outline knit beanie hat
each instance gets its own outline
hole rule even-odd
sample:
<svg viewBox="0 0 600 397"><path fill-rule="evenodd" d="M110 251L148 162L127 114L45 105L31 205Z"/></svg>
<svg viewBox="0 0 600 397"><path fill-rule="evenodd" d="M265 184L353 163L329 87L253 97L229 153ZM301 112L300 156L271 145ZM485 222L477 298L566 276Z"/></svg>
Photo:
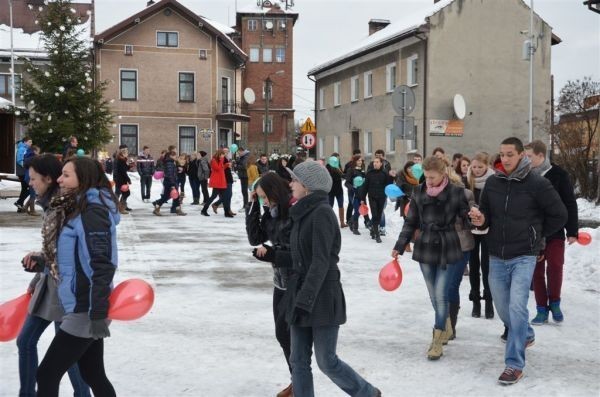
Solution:
<svg viewBox="0 0 600 397"><path fill-rule="evenodd" d="M332 184L332 179L327 169L316 161L308 160L295 166L293 171L286 167L287 170L293 179L299 182L311 192L320 191L327 193L331 190Z"/></svg>

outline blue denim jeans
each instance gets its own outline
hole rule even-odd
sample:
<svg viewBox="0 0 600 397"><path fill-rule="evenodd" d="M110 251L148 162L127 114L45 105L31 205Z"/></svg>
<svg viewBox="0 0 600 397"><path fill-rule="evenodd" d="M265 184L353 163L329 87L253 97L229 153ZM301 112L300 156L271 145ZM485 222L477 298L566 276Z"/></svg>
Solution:
<svg viewBox="0 0 600 397"><path fill-rule="evenodd" d="M453 303L460 304L460 299L459 290L464 274L464 270L468 262L470 257L471 251L466 251L468 252L463 252L463 258L459 261L448 267L448 270L450 273L448 285L448 302Z"/></svg>
<svg viewBox="0 0 600 397"><path fill-rule="evenodd" d="M376 395L376 389L349 366L338 358L336 351L339 326L309 327L300 327L291 325L291 357L293 391L295 397L314 397L314 389L311 364L312 347L314 342L315 357L320 370L348 395L362 397L370 397Z"/></svg>
<svg viewBox="0 0 600 397"><path fill-rule="evenodd" d="M446 265L444 269L439 265L432 265L421 263L420 266L435 313L435 324L433 328L443 330L445 329L446 319L448 316L448 286L453 265Z"/></svg>
<svg viewBox="0 0 600 397"><path fill-rule="evenodd" d="M19 368L20 386L19 397L34 397L36 394L35 388L38 365L37 344L40 337L51 322L36 316L28 315L21 331L17 339L18 352L19 356ZM78 366L74 364L67 372L74 390L74 397L90 397L90 390L81 377ZM56 331L59 327L59 323L55 323Z"/></svg>
<svg viewBox="0 0 600 397"><path fill-rule="evenodd" d="M521 256L507 260L496 257L490 255L489 283L496 310L504 324L509 329L505 353L505 363L507 367L522 370L525 366L525 345L527 340L534 338L535 334L529 323L528 303L529 293L536 262L536 256Z"/></svg>

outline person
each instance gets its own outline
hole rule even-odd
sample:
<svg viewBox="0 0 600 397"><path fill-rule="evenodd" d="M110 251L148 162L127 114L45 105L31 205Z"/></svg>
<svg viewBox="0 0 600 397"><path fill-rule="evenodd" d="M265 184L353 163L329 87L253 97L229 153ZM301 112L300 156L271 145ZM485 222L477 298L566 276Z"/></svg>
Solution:
<svg viewBox="0 0 600 397"><path fill-rule="evenodd" d="M288 164L288 160L285 156L280 156L277 161L276 170L275 170L278 175L284 179L291 181L291 179L288 172L287 173L287 168L288 166L292 166Z"/></svg>
<svg viewBox="0 0 600 397"><path fill-rule="evenodd" d="M396 175L396 183L404 193L404 195L396 199L396 205L395 210L400 209L400 212L403 219L406 219L405 208L409 203L415 189L421 182L415 178L412 171L412 166L417 163L408 160L403 167L401 172ZM405 252L413 252L409 242L405 248Z"/></svg>
<svg viewBox="0 0 600 397"><path fill-rule="evenodd" d="M38 366L37 344L42 334L51 323L55 322L57 331L64 313L58 298L57 281L49 275L47 268L34 269L37 262L31 258L42 257L42 252L29 252L23 260L24 270L29 271L39 270L29 284L28 291L32 296L28 309L27 317L17 339L17 344L19 355L19 373L20 385L19 396L26 397L35 397L36 373ZM53 197L59 195L58 179L62 171L62 164L53 154L45 154L36 157L31 160L29 168L29 184L35 191L38 198L38 203L43 209L45 215L50 212L49 205ZM72 365L67 371L76 397L90 397L89 388L82 379L77 365ZM51 226L47 223L53 216L44 216L44 224L42 230Z"/></svg>
<svg viewBox="0 0 600 397"><path fill-rule="evenodd" d="M17 200L14 204L17 208L18 213L25 211L24 202L27 197L29 193L29 186L25 180L25 168L23 162L25 155L30 149L32 145L32 140L29 136L25 136L22 140L18 142L17 146L16 155L16 174L19 179L21 186L21 190L19 196Z"/></svg>
<svg viewBox="0 0 600 397"><path fill-rule="evenodd" d="M419 153L414 153L412 161L414 161L415 164L422 164L423 160L423 158L421 154Z"/></svg>
<svg viewBox="0 0 600 397"><path fill-rule="evenodd" d="M446 159L445 151L444 149L440 147L436 147L435 149L434 147L432 154L433 156L443 160L444 159Z"/></svg>
<svg viewBox="0 0 600 397"><path fill-rule="evenodd" d="M462 153L454 153L452 157L452 167L459 176L462 173L456 172L458 166L460 169L461 159L464 157Z"/></svg>
<svg viewBox="0 0 600 397"><path fill-rule="evenodd" d="M72 135L71 135L67 143L64 147L63 149L62 156L63 162L74 153L76 153L76 152L78 148L78 140L76 136Z"/></svg>
<svg viewBox="0 0 600 397"><path fill-rule="evenodd" d="M258 170L260 175L264 175L270 171L268 159L267 155L265 153L261 153L259 157L259 161L257 163Z"/></svg>
<svg viewBox="0 0 600 397"><path fill-rule="evenodd" d="M348 226L345 222L344 199L343 189L342 187L343 173L340 168L339 157L334 154L330 156L327 162L326 167L332 179L332 188L328 195L330 205L333 209L334 201L337 201L338 207L338 215L341 229Z"/></svg>
<svg viewBox="0 0 600 397"><path fill-rule="evenodd" d="M247 170L246 170L248 177L248 183L249 189L252 189L253 184L260 178L260 174L258 168L256 160L256 158L253 154L248 156L247 165Z"/></svg>
<svg viewBox="0 0 600 397"><path fill-rule="evenodd" d="M346 322L345 300L340 279L340 273L338 265L341 242L340 229L334 213L329 205L327 196L332 184L331 178L325 167L314 161L304 161L296 166L293 171L288 168L291 179L292 196L298 201L290 210L292 225L290 243L292 262L292 272L289 279L286 297L286 320L290 326L291 338L291 352L292 380L294 396L301 397L314 397L314 388L311 367L311 354L314 346L316 360L321 371L346 393L353 396L381 396L381 392L363 378L336 355L339 326Z"/></svg>
<svg viewBox="0 0 600 397"><path fill-rule="evenodd" d="M210 167L211 171L211 177L210 175L209 185L212 189L212 195L206 200L201 212L202 215L206 216L210 216L207 211L208 208L218 195L219 200L223 202L225 211L225 217L233 217L229 215L230 209L227 205L227 202L224 198L227 188L227 182L225 172L226 165L225 160L225 153L223 149L219 149L213 156ZM216 213L216 207L212 206L215 213Z"/></svg>
<svg viewBox="0 0 600 397"><path fill-rule="evenodd" d="M137 161L137 168L140 178L142 202L149 202L151 195L151 190L153 175L155 171L155 164L151 154L149 146L144 146L143 151L139 153Z"/></svg>
<svg viewBox="0 0 600 397"><path fill-rule="evenodd" d="M127 199L130 195L129 186L131 181L128 175L128 146L122 143L117 151L115 165L113 175L115 194L119 201L118 211L122 214L128 214L131 210L127 204Z"/></svg>
<svg viewBox="0 0 600 397"><path fill-rule="evenodd" d="M452 167L454 172L461 178L461 181L465 187L468 183L467 179L467 175L471 160L466 156L463 155L456 163L456 165Z"/></svg>
<svg viewBox="0 0 600 397"><path fill-rule="evenodd" d="M40 154L40 148L35 145L31 145L26 152L23 158L23 164L25 171L24 179L27 184L30 185L30 175L29 170L31 161ZM37 216L38 214L35 210L35 205L36 193L33 187L29 186L28 193L29 191L29 198L27 202L24 207L28 215Z"/></svg>
<svg viewBox="0 0 600 397"><path fill-rule="evenodd" d="M381 149L377 149L375 152L375 158L379 158L382 163L382 168L386 174L392 179L396 177L396 171L392 170L390 162L385 158L385 151ZM386 224L385 213L385 209L387 206L387 198L383 202L383 208L380 215L381 215L379 223L379 233L382 237L386 235L386 230L385 228ZM374 159L367 168L367 175L374 167Z"/></svg>
<svg viewBox="0 0 600 397"><path fill-rule="evenodd" d="M473 224L479 227L489 227L487 237L490 259L489 284L497 312L508 330L505 354L505 368L497 382L507 385L516 383L522 378L525 365L525 348L534 344L535 334L529 323L527 304L536 260L542 248L543 238L550 236L562 229L567 222L567 210L549 180L531 172L531 161L525 155L522 141L514 136L503 140L500 146L500 160L494 164L495 174L488 179L480 197L480 208L472 208L469 214Z"/></svg>
<svg viewBox="0 0 600 397"><path fill-rule="evenodd" d="M181 153L176 161L177 171L177 188L180 194L181 198L185 198L185 190L186 178L188 163L188 157L186 153Z"/></svg>
<svg viewBox="0 0 600 397"><path fill-rule="evenodd" d="M387 199L385 192L385 187L392 182L392 178L388 174L385 169L381 158L375 157L372 163L373 167L367 173L363 184L361 188L361 204L366 204L367 196L369 200L369 207L371 211L372 219L372 225L370 234L372 239L375 239L377 243L381 243L380 233L381 229L378 226L384 210Z"/></svg>
<svg viewBox="0 0 600 397"><path fill-rule="evenodd" d="M349 173L352 173L354 158L357 155L361 155L361 149L354 149L352 155L350 159L344 166L343 171L344 179L346 179L345 185L347 189L348 202L348 206L346 212L346 222L349 226L353 218L354 204L354 187L352 186L352 182L348 183L348 177ZM350 230L354 232L351 228Z"/></svg>
<svg viewBox="0 0 600 397"><path fill-rule="evenodd" d="M164 171L164 159L168 154L167 150L161 150L160 154L156 162L156 170L160 171Z"/></svg>
<svg viewBox="0 0 600 397"><path fill-rule="evenodd" d="M563 228L546 238L546 245L536 264L533 277L533 285L536 302L537 313L535 318L531 321L531 325L542 325L548 322L549 312L555 322L560 323L565 319L560 307L565 245L565 229L567 242L571 245L577 241L578 231L578 208L574 193L574 189L567 172L556 164L551 163L546 156L547 150L546 146L541 140L535 140L525 146L527 156L532 162L532 172L542 176L549 180L567 209L567 221Z"/></svg>
<svg viewBox="0 0 600 397"><path fill-rule="evenodd" d="M487 230L473 229L472 232L474 239L474 247L470 254L469 263L469 275L470 287L469 300L473 302L472 317L477 318L481 318L481 300L485 300L485 318L490 319L494 317L493 300L488 281L489 273L489 252L485 234L487 234ZM467 187L474 193L475 203L479 203L480 199L481 193L488 178L495 173L489 166L489 155L481 151L475 155L467 172ZM481 284L483 284L483 297L481 294Z"/></svg>
<svg viewBox="0 0 600 397"><path fill-rule="evenodd" d="M234 181L233 177L232 168L231 169L232 164L228 156L229 152L229 148L223 148L224 158L223 157L224 165L224 172L226 184L225 190L221 196L219 196L219 200L215 202L212 206L212 208L216 215L219 206L223 204L225 215L225 217L233 217L237 214L231 210L232 190L233 185ZM211 167L212 169L212 162Z"/></svg>
<svg viewBox="0 0 600 397"><path fill-rule="evenodd" d="M171 194L172 190L177 190L177 168L176 164L177 154L175 150L173 150L163 157L164 176L163 181L163 191L160 198L152 203L154 208L153 214L157 216L161 216L160 207L171 199L172 201L170 212L180 216L188 215L182 211L181 204L181 197L172 199Z"/></svg>
<svg viewBox="0 0 600 397"><path fill-rule="evenodd" d="M38 397L58 396L60 381L67 369L77 364L83 379L90 387L95 396L116 397L115 391L104 370L104 338L110 337L108 315L109 301L114 275L118 264L117 257L118 252L116 227L119 221L118 203L100 163L89 158L81 157L67 161L58 180L61 191L60 195L51 200L48 227L43 230L43 259L51 274L58 282L58 296L65 314L59 329L51 343L37 371Z"/></svg>
<svg viewBox="0 0 600 397"><path fill-rule="evenodd" d="M392 257L396 258L404 253L406 245L411 241L416 230L421 230L415 240L412 259L419 263L434 310L434 325L432 341L427 352L427 359L438 360L443 354L443 345L447 343L452 334L451 322L448 316L448 290L453 264L464 258L456 228L457 218L467 219L468 205L464 189L449 182L446 161L432 156L422 161L426 182L415 189L402 230L392 251Z"/></svg>
<svg viewBox="0 0 600 397"><path fill-rule="evenodd" d="M350 230L356 235L360 235L358 228L359 208L361 201L360 190L364 182L366 175L364 168L364 160L360 154L354 155L349 168L346 173L346 179L345 186L353 193L348 197L352 197L352 202L353 210L349 224L350 224ZM368 215L364 216L368 218Z"/></svg>
<svg viewBox="0 0 600 397"><path fill-rule="evenodd" d="M208 181L210 177L211 172L209 163L207 157L207 152L203 151L198 152L200 155L198 167L198 177L202 192L203 200L203 205L207 202L209 198L208 187Z"/></svg>
<svg viewBox="0 0 600 397"><path fill-rule="evenodd" d="M272 304L276 338L282 349L291 375L290 355L291 349L290 332L280 305L286 290L291 266L290 243L291 220L289 214L290 207L294 202L288 182L280 177L275 173L267 173L261 177L252 193L248 215L246 219L246 230L249 242L253 246L260 246L253 250L253 256L257 259L271 264L273 268L273 299ZM292 384L276 395L279 397L288 397L293 396ZM260 209L264 206L266 210L261 217Z"/></svg>
<svg viewBox="0 0 600 397"><path fill-rule="evenodd" d="M242 209L246 210L248 203L248 184L249 184L247 171L248 161L250 151L246 150L240 146L237 151L237 160L235 164L235 170L237 173L240 183L241 191L243 199L243 205Z"/></svg>
<svg viewBox="0 0 600 397"><path fill-rule="evenodd" d="M200 195L200 181L198 175L198 171L200 164L199 160L196 153L192 153L189 157L189 161L186 169L186 173L191 187L193 200L191 205L199 205Z"/></svg>

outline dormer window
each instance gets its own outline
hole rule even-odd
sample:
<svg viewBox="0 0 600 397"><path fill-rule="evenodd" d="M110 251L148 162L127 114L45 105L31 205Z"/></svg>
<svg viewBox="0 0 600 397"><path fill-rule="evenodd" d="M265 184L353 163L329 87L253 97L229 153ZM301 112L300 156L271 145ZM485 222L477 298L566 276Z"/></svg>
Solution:
<svg viewBox="0 0 600 397"><path fill-rule="evenodd" d="M158 31L157 34L157 46L160 47L178 47L178 32L168 32Z"/></svg>

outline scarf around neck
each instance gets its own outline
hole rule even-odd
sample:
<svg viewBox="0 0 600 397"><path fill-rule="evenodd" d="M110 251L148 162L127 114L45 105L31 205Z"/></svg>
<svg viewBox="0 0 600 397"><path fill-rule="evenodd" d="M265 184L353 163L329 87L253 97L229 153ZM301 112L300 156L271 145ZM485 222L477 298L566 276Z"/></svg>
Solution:
<svg viewBox="0 0 600 397"><path fill-rule="evenodd" d="M415 178L409 173L407 172L403 172L405 179L409 184L414 185L414 186L419 185L419 181Z"/></svg>
<svg viewBox="0 0 600 397"><path fill-rule="evenodd" d="M448 176L444 176L444 178L439 186L430 186L426 181L426 186L427 188L426 193L431 197L436 197L445 189L449 182Z"/></svg>
<svg viewBox="0 0 600 397"><path fill-rule="evenodd" d="M58 237L69 215L73 213L76 205L76 195L73 193L67 193L65 194L56 196L51 199L50 204L43 222L42 231L43 243L42 252L43 256L52 276L56 279L58 279L59 270L56 261L57 245Z"/></svg>
<svg viewBox="0 0 600 397"><path fill-rule="evenodd" d="M548 158L545 158L544 162L539 166L537 167L532 167L531 172L542 176L546 175L545 174L552 166Z"/></svg>
<svg viewBox="0 0 600 397"><path fill-rule="evenodd" d="M488 167L485 173L481 176L477 177L473 175L472 176L474 183L474 188L479 190L483 189L487 179L494 174L494 171L489 167ZM470 168L468 172L471 172Z"/></svg>

